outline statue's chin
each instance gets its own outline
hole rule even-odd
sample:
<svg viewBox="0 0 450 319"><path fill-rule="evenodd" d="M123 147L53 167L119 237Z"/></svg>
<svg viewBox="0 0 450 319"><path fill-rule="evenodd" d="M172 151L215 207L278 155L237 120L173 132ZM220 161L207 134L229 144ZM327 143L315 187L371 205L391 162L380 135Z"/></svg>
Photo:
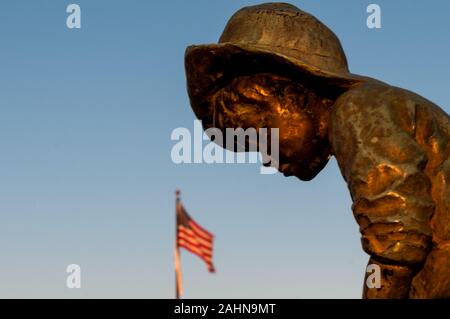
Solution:
<svg viewBox="0 0 450 319"><path fill-rule="evenodd" d="M322 170L325 166L327 162L324 162L322 165L318 166L313 169L304 167L300 165L289 164L285 164L280 166L279 170L285 177L289 177L294 176L303 181L310 181L316 177Z"/></svg>
<svg viewBox="0 0 450 319"><path fill-rule="evenodd" d="M301 180L304 181L310 181L316 177L319 172L317 172L313 174L296 174L295 176Z"/></svg>

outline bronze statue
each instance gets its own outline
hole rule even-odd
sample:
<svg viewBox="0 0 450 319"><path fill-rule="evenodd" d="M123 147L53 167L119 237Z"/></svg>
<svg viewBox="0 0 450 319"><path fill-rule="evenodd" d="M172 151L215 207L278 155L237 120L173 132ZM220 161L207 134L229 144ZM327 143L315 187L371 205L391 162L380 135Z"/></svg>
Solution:
<svg viewBox="0 0 450 319"><path fill-rule="evenodd" d="M214 126L222 130L226 128L279 128L280 161L279 168L286 176L294 176L306 181L313 179L326 165L331 156L335 156L352 197L354 215L360 227L363 248L371 257L369 263L380 265L382 288L368 288L364 285L363 298L450 298L450 117L436 105L414 93L370 78L351 74L348 69L346 57L337 36L316 18L292 5L281 3L268 3L244 8L235 13L229 21L218 44L191 46L186 49L185 62L189 96L193 110L206 128Z"/></svg>

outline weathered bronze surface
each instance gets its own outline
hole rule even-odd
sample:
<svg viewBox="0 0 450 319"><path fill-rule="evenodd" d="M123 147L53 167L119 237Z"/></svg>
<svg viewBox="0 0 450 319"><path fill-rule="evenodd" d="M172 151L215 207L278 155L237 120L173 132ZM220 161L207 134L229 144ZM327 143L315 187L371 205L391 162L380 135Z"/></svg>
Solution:
<svg viewBox="0 0 450 319"><path fill-rule="evenodd" d="M230 19L218 44L187 47L185 60L188 90L192 108L205 127L231 128L280 128L280 170L287 176L296 176L303 180L311 180L323 169L331 156L335 156L352 197L354 215L360 227L363 248L371 257L369 263L380 265L382 272L382 288L369 288L364 284L363 298L450 298L450 117L433 103L413 93L370 78L351 74L348 70L345 54L338 39L333 32L314 17L289 4L269 3L241 9Z"/></svg>

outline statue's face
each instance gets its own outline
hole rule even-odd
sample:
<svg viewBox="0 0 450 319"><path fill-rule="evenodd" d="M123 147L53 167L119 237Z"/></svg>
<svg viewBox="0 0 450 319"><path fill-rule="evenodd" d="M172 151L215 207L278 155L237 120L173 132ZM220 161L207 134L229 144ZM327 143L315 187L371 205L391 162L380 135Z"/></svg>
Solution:
<svg viewBox="0 0 450 319"><path fill-rule="evenodd" d="M329 110L334 102L322 97L305 87L286 78L270 74L256 74L258 75L237 77L227 85L216 92L211 100L215 118L215 126L221 129L230 128L241 128L246 129L252 127L256 129L263 128L279 128L279 170L287 176L296 176L303 180L309 180L316 176L326 164L330 155L330 149L327 137Z"/></svg>

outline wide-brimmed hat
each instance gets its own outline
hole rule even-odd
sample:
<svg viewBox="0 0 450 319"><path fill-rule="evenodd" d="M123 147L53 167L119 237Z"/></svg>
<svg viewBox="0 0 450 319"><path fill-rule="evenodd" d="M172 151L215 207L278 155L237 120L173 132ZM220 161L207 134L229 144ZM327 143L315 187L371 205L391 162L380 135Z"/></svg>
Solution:
<svg viewBox="0 0 450 319"><path fill-rule="evenodd" d="M218 44L190 46L186 49L185 58L185 63L188 91L192 107L198 118L206 119L210 113L210 98L212 93L237 75L248 75L256 72L277 73L302 80L310 80L333 89L345 89L365 81L366 77L350 74L346 57L340 42L336 35L327 27L313 16L288 3L267 3L241 9L233 15L226 26Z"/></svg>

